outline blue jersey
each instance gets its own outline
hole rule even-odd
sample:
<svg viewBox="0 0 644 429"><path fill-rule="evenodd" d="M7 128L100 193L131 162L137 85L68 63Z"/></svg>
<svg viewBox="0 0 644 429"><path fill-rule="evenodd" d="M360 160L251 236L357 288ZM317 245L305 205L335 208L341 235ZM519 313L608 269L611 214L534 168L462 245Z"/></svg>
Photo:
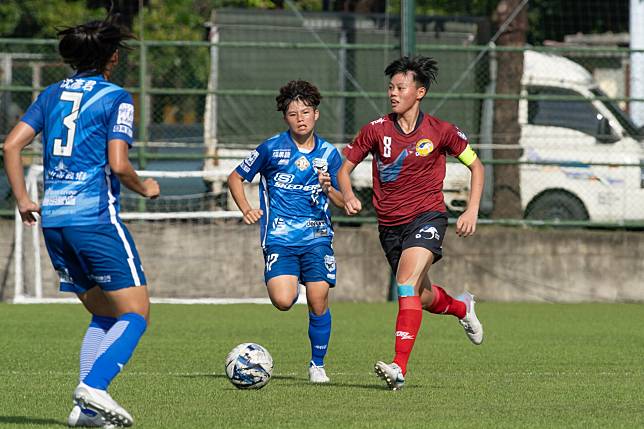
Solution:
<svg viewBox="0 0 644 429"><path fill-rule="evenodd" d="M108 141L114 139L125 140L131 147L133 136L133 126L134 110L131 96L122 88L97 75L84 76L76 75L46 88L29 108L21 120L33 128L36 133L42 132L44 180L44 196L41 206L43 227L60 227L115 223L119 210L120 181L110 171L108 159Z"/></svg>
<svg viewBox="0 0 644 429"><path fill-rule="evenodd" d="M263 142L235 169L241 177L250 182L257 173L261 173L260 190L260 208L264 211L260 223L260 229L263 248L271 245L294 246L307 246L332 241L333 233L330 217L329 198L322 191L318 181L318 171L330 173L333 187L338 189L336 178L342 161L339 151L330 143L316 136L314 149L309 153L301 152L291 138L290 133L286 131Z"/></svg>

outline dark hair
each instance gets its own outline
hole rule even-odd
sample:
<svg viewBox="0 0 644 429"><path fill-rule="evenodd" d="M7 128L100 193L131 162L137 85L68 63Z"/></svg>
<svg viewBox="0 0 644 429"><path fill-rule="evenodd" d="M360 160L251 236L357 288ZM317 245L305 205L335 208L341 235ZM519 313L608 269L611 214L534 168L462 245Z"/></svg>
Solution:
<svg viewBox="0 0 644 429"><path fill-rule="evenodd" d="M313 107L317 109L322 98L317 87L306 81L300 80L289 81L285 86L280 88L280 93L276 98L277 106L277 110L285 114L291 102L298 100L302 101L305 105Z"/></svg>
<svg viewBox="0 0 644 429"><path fill-rule="evenodd" d="M64 62L68 64L75 70L80 72L94 70L99 73L104 72L109 61L116 50L120 48L128 49L123 40L132 39L133 35L127 30L118 24L116 15L110 15L105 21L93 21L73 27L65 27L58 30L57 34L61 39L59 43L59 52Z"/></svg>
<svg viewBox="0 0 644 429"><path fill-rule="evenodd" d="M437 61L430 57L421 56L411 57L412 58L406 56L392 62L392 63L387 66L384 73L390 78L399 73L403 73L412 72L417 86L421 86L428 90L431 84L435 82L437 78L438 68Z"/></svg>

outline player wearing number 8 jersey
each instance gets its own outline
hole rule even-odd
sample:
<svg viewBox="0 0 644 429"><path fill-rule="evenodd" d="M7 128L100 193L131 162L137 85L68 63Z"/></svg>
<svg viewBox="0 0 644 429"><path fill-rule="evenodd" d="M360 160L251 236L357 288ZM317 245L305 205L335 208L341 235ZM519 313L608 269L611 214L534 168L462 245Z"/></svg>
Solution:
<svg viewBox="0 0 644 429"><path fill-rule="evenodd" d="M147 327L149 318L149 301L145 278L137 250L129 233L119 217L119 201L120 183L143 196L153 198L159 195L159 185L152 179L140 180L128 159L128 150L133 141L134 109L131 96L119 86L108 81L119 58L119 49L125 47L123 42L131 36L117 24L114 16L102 21L96 21L59 31L59 51L64 61L76 71L73 75L46 88L7 137L4 148L6 169L23 222L32 226L37 221L36 213L41 212L45 242L54 267L59 274L61 290L75 293L93 316L81 345L79 384L73 395L75 405L68 419L69 426L131 425L133 420L130 414L107 394L107 387L128 361ZM19 152L42 132L44 180L44 196L41 208L27 195Z"/></svg>
<svg viewBox="0 0 644 429"><path fill-rule="evenodd" d="M375 364L375 372L395 391L404 385L408 360L421 324L423 308L432 313L453 315L457 317L471 341L479 345L483 338L482 326L476 317L472 296L467 292L459 299L452 298L441 287L431 284L427 274L432 264L442 258L442 243L447 226L446 212L442 191L446 168L446 156L455 156L471 170L471 190L467 208L457 221L456 232L460 237L474 234L483 184L483 166L468 144L465 134L453 125L420 111L420 104L437 74L437 63L430 57L404 57L391 63L384 72L390 79L388 91L392 113L375 120L363 127L355 140L343 150L346 158L338 174L338 182L343 195L347 214L353 215L361 211L361 203L353 194L349 173L371 153L373 157L373 201L378 217L380 240L387 259L396 277L399 305L395 334L395 356L391 364L380 361Z"/></svg>

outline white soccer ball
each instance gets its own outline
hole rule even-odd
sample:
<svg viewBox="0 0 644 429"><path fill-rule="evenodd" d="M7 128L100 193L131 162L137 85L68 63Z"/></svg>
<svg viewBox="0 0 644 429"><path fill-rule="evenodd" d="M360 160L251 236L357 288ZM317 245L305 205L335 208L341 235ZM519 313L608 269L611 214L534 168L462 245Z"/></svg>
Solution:
<svg viewBox="0 0 644 429"><path fill-rule="evenodd" d="M257 389L261 388L267 384L271 378L273 367L273 360L270 354L265 348L258 344L252 343L243 343L235 347L227 356L225 362L225 370L229 380L236 387L240 389Z"/></svg>

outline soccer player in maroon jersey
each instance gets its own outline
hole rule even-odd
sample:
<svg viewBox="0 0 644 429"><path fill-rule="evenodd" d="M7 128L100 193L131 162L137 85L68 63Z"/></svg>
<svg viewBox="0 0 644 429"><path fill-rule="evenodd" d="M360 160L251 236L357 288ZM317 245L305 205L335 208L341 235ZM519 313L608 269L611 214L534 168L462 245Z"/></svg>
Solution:
<svg viewBox="0 0 644 429"><path fill-rule="evenodd" d="M395 336L395 356L392 363L376 362L375 371L393 391L402 388L404 384L408 360L421 324L423 309L436 314L449 314L457 317L471 341L478 345L483 341L483 329L475 313L473 296L467 292L455 299L438 286L432 284L427 276L430 266L442 258L442 242L447 226L446 208L442 191L446 168L446 154L457 158L471 170L471 189L467 208L457 220L456 233L463 238L475 233L484 178L484 168L469 144L464 133L454 125L422 112L419 105L437 75L437 63L433 58L422 57L404 57L392 62L384 71L390 79L388 91L392 112L364 126L352 143L345 147L344 152L346 158L338 174L338 182L345 201L345 210L348 215L354 215L361 211L363 205L353 192L349 174L369 154L373 154L373 202L378 218L381 245L396 277L399 302Z"/></svg>

